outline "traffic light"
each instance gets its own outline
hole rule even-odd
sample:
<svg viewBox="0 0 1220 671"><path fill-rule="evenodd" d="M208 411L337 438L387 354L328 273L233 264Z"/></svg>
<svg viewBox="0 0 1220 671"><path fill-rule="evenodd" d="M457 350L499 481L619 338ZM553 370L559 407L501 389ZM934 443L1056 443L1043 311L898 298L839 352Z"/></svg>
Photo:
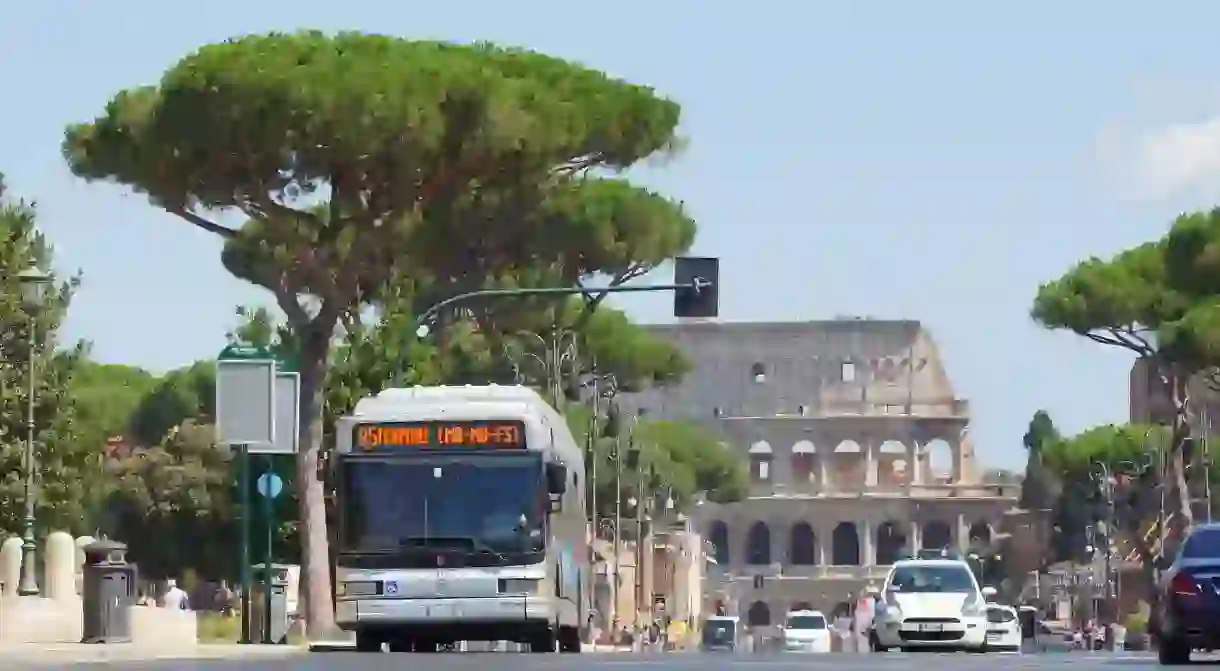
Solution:
<svg viewBox="0 0 1220 671"><path fill-rule="evenodd" d="M674 316L681 318L713 318L718 316L718 303L719 259L714 257L679 257L675 259L674 285L691 285L674 291Z"/></svg>

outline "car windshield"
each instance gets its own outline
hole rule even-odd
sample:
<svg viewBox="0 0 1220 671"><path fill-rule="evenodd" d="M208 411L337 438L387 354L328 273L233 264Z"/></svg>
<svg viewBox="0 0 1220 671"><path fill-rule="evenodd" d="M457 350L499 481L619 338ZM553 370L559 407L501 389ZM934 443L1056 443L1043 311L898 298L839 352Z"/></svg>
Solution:
<svg viewBox="0 0 1220 671"><path fill-rule="evenodd" d="M1220 561L1220 528L1209 528L1197 529L1191 533L1183 545L1182 557L1191 559L1214 558Z"/></svg>
<svg viewBox="0 0 1220 671"><path fill-rule="evenodd" d="M439 550L457 550L497 558L506 553L534 551L545 543L544 524L547 501L540 457L537 453L508 456L415 456L407 458L352 459L343 464L342 550L351 553L376 553Z"/></svg>
<svg viewBox="0 0 1220 671"><path fill-rule="evenodd" d="M826 628L826 622L824 617L820 615L799 615L789 617L787 621L786 628L790 629L809 630L820 630Z"/></svg>
<svg viewBox="0 0 1220 671"><path fill-rule="evenodd" d="M987 614L989 623L1005 623L1010 622L1016 619L1012 613L1006 609L998 608L989 608Z"/></svg>
<svg viewBox="0 0 1220 671"><path fill-rule="evenodd" d="M967 593L977 590L969 569L963 565L908 565L896 567L890 581L889 589L902 593Z"/></svg>

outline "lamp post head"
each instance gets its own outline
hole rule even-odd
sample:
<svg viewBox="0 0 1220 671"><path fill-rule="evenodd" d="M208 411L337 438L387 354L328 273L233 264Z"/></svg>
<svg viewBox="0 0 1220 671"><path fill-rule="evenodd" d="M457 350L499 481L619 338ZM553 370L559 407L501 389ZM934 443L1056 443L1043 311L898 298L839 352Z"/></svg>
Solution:
<svg viewBox="0 0 1220 671"><path fill-rule="evenodd" d="M27 305L36 307L42 304L46 288L52 281L52 277L36 266L31 266L17 275L17 279L19 283L23 302Z"/></svg>

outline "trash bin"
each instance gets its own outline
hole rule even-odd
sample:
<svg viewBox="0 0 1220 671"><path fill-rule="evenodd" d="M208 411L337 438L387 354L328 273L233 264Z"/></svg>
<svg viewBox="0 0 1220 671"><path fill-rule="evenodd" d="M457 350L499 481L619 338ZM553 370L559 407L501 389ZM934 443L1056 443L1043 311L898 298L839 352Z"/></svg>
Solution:
<svg viewBox="0 0 1220 671"><path fill-rule="evenodd" d="M115 541L99 540L84 547L83 587L82 600L83 615L82 628L82 643L127 643L132 641L131 612L135 594L136 577L135 568L125 560L126 545Z"/></svg>
<svg viewBox="0 0 1220 671"><path fill-rule="evenodd" d="M286 644L289 627L289 621L287 607L287 593L289 578L289 565L271 564L270 607L270 620L267 621L267 595L264 581L267 572L265 563L252 566L254 584L250 600L253 643ZM270 637L266 635L268 622L270 626Z"/></svg>

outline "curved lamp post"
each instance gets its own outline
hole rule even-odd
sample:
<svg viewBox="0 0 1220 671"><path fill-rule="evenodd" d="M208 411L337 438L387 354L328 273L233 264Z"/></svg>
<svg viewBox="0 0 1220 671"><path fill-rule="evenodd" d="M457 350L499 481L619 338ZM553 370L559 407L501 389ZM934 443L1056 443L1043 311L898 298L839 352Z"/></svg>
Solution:
<svg viewBox="0 0 1220 671"><path fill-rule="evenodd" d="M28 321L28 359L27 436L23 461L24 479L24 506L22 560L18 594L24 596L39 595L36 570L37 548L35 533L35 458L35 388L36 313L42 306L46 291L52 281L52 277L35 266L18 274L17 278L20 286L22 300L26 308Z"/></svg>

